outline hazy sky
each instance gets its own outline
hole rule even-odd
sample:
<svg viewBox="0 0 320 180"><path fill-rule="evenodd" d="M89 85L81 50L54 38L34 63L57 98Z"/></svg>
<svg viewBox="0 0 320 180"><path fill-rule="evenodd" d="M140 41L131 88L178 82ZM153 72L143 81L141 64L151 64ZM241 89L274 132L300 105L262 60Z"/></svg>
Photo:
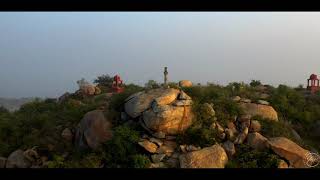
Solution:
<svg viewBox="0 0 320 180"><path fill-rule="evenodd" d="M150 79L162 81L164 65L168 67L170 81L177 81L183 79L188 79L194 82L213 82L224 84L234 81L241 81L248 82L252 79L257 79L267 84L277 85L283 83L293 86L300 84L306 84L306 80L311 73L320 73L320 13L316 12L49 12L0 12L0 97L27 97L31 96L50 97L56 97L67 91L72 92L76 90L77 86L76 81L83 77L92 82L96 76L106 73L113 75L118 72L125 82L133 82L141 85Z"/></svg>

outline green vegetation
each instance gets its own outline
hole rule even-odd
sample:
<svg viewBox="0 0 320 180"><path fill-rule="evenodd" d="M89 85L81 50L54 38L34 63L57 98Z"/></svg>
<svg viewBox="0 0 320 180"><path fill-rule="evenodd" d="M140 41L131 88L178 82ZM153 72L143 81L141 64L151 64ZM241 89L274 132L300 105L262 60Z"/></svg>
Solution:
<svg viewBox="0 0 320 180"><path fill-rule="evenodd" d="M279 157L268 150L266 151L257 151L244 144L243 144L236 146L237 151L235 155L232 160L229 160L228 165L227 163L226 168L277 168L279 163L280 159Z"/></svg>
<svg viewBox="0 0 320 180"><path fill-rule="evenodd" d="M105 93L95 96L83 97L73 94L63 102L59 103L51 99L41 100L37 99L24 105L17 111L11 112L0 106L0 156L7 157L10 153L19 148L24 149L31 148L35 146L49 158L48 168L91 167L95 168L99 167L114 168L124 167L129 168L144 168L150 165L150 158L142 147L137 144L143 132L142 127L138 125L126 125L120 119L120 114L123 110L123 104L129 96L142 90L156 88L161 85L151 79L144 88L133 84L124 85L125 90L121 93L115 94L110 97ZM194 99L192 109L195 113L194 123L184 133L177 136L177 144L191 144L202 147L206 147L221 142L215 129L210 127L217 120L223 127L236 116L240 116L243 112L230 97L237 96L250 99L254 102L260 99L261 89L270 95L267 99L278 113L279 122L268 121L259 117L252 118L259 120L262 126L261 134L267 137L273 137L284 136L306 148L314 147L319 151L319 140L312 138L309 133L314 123L320 119L320 93L310 96L305 96L302 87L292 88L281 84L277 88L270 86L260 86L262 82L254 80L249 84L234 82L224 86L209 83L204 86L195 86L181 89ZM108 119L112 120L113 130L113 138L96 151L84 152L77 152L71 144L61 140L61 133L66 127L73 131L85 113L101 107L107 107L103 110ZM245 145L238 145L235 157L230 160L227 167L272 167L277 167L280 158L268 151L258 152ZM95 81L104 92L109 92L112 81L110 75L101 75ZM215 111L215 118L210 114L204 103L212 104ZM299 133L303 140L302 142L298 141L292 132L293 127ZM170 87L178 88L177 83L171 82Z"/></svg>
<svg viewBox="0 0 320 180"><path fill-rule="evenodd" d="M145 88L148 89L153 89L161 87L160 86L160 84L154 80L150 80L145 84Z"/></svg>
<svg viewBox="0 0 320 180"><path fill-rule="evenodd" d="M140 136L139 132L127 126L123 125L122 125L115 128L114 133L113 139L107 142L104 146L105 151L104 154L104 159L106 163L106 166L110 168L127 167L139 167L143 168L149 165L151 163L150 162L147 157L142 154L139 154L139 150L141 150L138 144L137 144L140 138Z"/></svg>

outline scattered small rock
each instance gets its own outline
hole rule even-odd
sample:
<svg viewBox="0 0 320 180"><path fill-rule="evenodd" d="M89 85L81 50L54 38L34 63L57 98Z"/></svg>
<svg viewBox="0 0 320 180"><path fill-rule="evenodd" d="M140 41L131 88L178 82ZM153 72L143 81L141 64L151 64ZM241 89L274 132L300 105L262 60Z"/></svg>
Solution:
<svg viewBox="0 0 320 180"><path fill-rule="evenodd" d="M154 163L158 163L162 161L166 156L165 154L155 154L151 155L151 158Z"/></svg>
<svg viewBox="0 0 320 180"><path fill-rule="evenodd" d="M153 136L157 138L162 139L166 138L166 134L164 132L160 131L153 134Z"/></svg>
<svg viewBox="0 0 320 180"><path fill-rule="evenodd" d="M234 142L234 144L242 144L245 140L248 134L248 128L246 127L237 137Z"/></svg>
<svg viewBox="0 0 320 180"><path fill-rule="evenodd" d="M232 100L236 102L238 102L242 99L241 98L240 96L236 96L232 97Z"/></svg>
<svg viewBox="0 0 320 180"><path fill-rule="evenodd" d="M260 132L261 130L261 125L259 121L255 120L251 120L251 122L249 132Z"/></svg>
<svg viewBox="0 0 320 180"><path fill-rule="evenodd" d="M241 97L240 102L247 103L251 103L251 100L246 98L242 98Z"/></svg>
<svg viewBox="0 0 320 180"><path fill-rule="evenodd" d="M186 147L186 151L191 152L192 151L196 151L201 149L201 147L197 147L193 145L187 145Z"/></svg>
<svg viewBox="0 0 320 180"><path fill-rule="evenodd" d="M182 153L187 153L186 146L188 145L180 145L180 149Z"/></svg>
<svg viewBox="0 0 320 180"><path fill-rule="evenodd" d="M226 128L225 131L226 138L229 140L234 141L235 137L235 135L234 131L228 128Z"/></svg>
<svg viewBox="0 0 320 180"><path fill-rule="evenodd" d="M288 168L288 164L283 160L281 159L278 165L278 168Z"/></svg>
<svg viewBox="0 0 320 180"><path fill-rule="evenodd" d="M269 105L270 103L268 101L262 100L258 100L257 103L263 105Z"/></svg>
<svg viewBox="0 0 320 180"><path fill-rule="evenodd" d="M145 139L144 139L141 141L137 143L144 148L146 150L151 153L156 153L158 148L159 147L155 144Z"/></svg>
<svg viewBox="0 0 320 180"><path fill-rule="evenodd" d="M149 137L149 141L158 145L159 146L160 146L164 143L159 139L151 137L150 139Z"/></svg>
<svg viewBox="0 0 320 180"><path fill-rule="evenodd" d="M236 152L236 150L234 145L231 141L227 140L229 141L224 142L222 146L226 152L229 158L231 158Z"/></svg>

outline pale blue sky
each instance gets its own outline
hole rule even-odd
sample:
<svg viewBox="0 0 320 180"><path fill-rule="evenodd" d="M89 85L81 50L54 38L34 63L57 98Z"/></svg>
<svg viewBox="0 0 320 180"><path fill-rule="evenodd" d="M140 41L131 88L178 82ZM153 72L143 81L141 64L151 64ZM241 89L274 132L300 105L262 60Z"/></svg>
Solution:
<svg viewBox="0 0 320 180"><path fill-rule="evenodd" d="M56 97L67 91L72 92L77 88L76 81L83 77L90 81L100 74L107 73L111 75L119 73L126 83L131 82L142 85L149 79L162 81L163 66L168 66L169 80L176 81L183 79L204 83L208 81L224 84L234 81L241 81L248 82L252 79L258 79L265 83L275 85L283 83L293 86L306 83L306 78L312 73L320 73L320 13L316 12L49 12L0 12L0 97L27 97L31 96L50 97Z"/></svg>

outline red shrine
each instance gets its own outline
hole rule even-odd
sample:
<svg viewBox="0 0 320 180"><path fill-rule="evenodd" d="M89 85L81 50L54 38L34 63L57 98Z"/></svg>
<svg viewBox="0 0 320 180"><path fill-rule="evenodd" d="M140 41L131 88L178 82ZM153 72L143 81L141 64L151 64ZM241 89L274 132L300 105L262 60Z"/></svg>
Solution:
<svg viewBox="0 0 320 180"><path fill-rule="evenodd" d="M308 90L313 94L319 90L319 79L318 79L316 74L312 74L308 80L307 83L307 90Z"/></svg>
<svg viewBox="0 0 320 180"><path fill-rule="evenodd" d="M121 79L119 75L115 75L117 76L114 76L112 85L112 89L114 92L119 93L123 92L124 88L123 90L122 84L123 86L123 81Z"/></svg>

